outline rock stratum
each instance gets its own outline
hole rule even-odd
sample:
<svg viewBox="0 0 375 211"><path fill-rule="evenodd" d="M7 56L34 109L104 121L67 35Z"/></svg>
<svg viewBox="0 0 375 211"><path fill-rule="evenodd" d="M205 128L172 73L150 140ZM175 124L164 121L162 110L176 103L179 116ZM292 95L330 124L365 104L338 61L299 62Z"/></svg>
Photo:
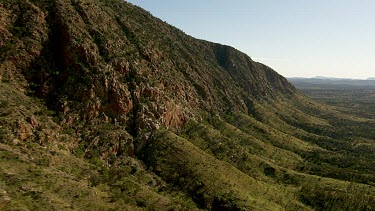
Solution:
<svg viewBox="0 0 375 211"><path fill-rule="evenodd" d="M328 106L318 104L305 97L283 77L269 67L254 61L247 55L229 46L196 39L171 26L140 8L120 0L1 0L0 5L0 112L1 162L0 175L0 209L43 209L198 210L249 210L374 209L375 177L375 147L374 120L343 114Z"/></svg>

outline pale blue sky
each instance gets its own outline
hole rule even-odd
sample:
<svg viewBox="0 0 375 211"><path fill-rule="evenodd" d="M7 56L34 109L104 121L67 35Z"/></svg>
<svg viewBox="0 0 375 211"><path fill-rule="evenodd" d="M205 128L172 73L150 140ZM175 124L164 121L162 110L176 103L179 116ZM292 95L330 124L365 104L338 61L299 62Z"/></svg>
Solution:
<svg viewBox="0 0 375 211"><path fill-rule="evenodd" d="M310 77L319 75L323 76L360 78L375 77L375 0L236 0L232 1L226 0L191 0L187 1L167 0L130 0L128 1L145 9L155 16L182 30L186 33L194 37L233 46L246 53L255 60L267 64L281 74L288 77L295 76L301 76Z"/></svg>

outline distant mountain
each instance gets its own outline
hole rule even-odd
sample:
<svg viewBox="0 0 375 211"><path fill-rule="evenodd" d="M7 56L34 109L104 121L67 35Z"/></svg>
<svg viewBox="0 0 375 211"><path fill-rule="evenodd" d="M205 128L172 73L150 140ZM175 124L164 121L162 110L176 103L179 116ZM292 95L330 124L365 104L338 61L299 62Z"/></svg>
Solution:
<svg viewBox="0 0 375 211"><path fill-rule="evenodd" d="M368 80L375 80L375 77L370 77L368 78L366 79Z"/></svg>
<svg viewBox="0 0 375 211"><path fill-rule="evenodd" d="M315 79L330 80L352 80L349 78L342 78L330 77L320 76L316 76L311 79Z"/></svg>
<svg viewBox="0 0 375 211"><path fill-rule="evenodd" d="M288 77L288 79L311 79L326 80L360 80L362 79L346 78L342 78L332 77L320 76L316 76L314 77Z"/></svg>

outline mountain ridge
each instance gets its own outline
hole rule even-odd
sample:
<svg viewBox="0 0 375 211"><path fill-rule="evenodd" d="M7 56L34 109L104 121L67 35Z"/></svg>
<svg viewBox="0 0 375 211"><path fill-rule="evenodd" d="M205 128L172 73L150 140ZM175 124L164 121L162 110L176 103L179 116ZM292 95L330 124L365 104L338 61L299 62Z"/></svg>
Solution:
<svg viewBox="0 0 375 211"><path fill-rule="evenodd" d="M375 161L373 157L374 120L338 113L335 108L316 103L305 97L283 77L267 66L254 61L247 55L229 46L196 39L152 16L141 8L119 0L33 0L19 1L3 0L0 10L3 15L0 19L0 37L1 120L2 163L15 168L0 168L0 188L8 200L0 201L0 207L19 208L90 209L84 206L90 200L101 209L211 210L263 210L291 210L372 208L375 178L373 174ZM42 185L38 179L43 176L66 182L77 194L71 195L55 186ZM30 201L17 191L17 186L22 186L23 193L33 196L34 201ZM22 169L26 166L35 166L26 173ZM61 196L61 201L54 203L55 195ZM26 157L16 159L23 151ZM353 195L346 195L349 189ZM99 190L99 196L92 195Z"/></svg>
<svg viewBox="0 0 375 211"><path fill-rule="evenodd" d="M94 18L90 12L93 8L75 1L70 5L63 1L55 1L56 14L52 13L50 23L39 23L42 27L38 30L46 30L45 25L51 23L51 38L47 38L48 32L39 32L47 44L46 52L47 56L43 56L43 48L39 49L41 56L31 65L33 70L37 74L25 73L26 79L33 83L35 94L48 100L55 111L58 107L64 113L69 113L71 100L74 108L78 101L85 106L78 110L83 113L80 117L75 114L70 118L88 120L96 116L101 106L106 107L102 110L110 110L105 115L112 119L115 114L117 119L126 122L126 115L138 109L139 99L144 92L145 98L152 97L147 95L161 95L153 92L171 92L164 89L168 86L174 87L178 90L189 93L186 100L171 93L162 95L172 95L169 100L164 97L163 101L170 101L177 97L176 102L183 102L182 108L196 107L225 110L229 107L238 109L244 112L248 110L247 105L255 98L262 98L267 99L267 95L271 96L282 90L290 93L294 92L293 87L284 79L268 67L254 62L246 55L230 47L190 38L193 43L203 49L208 55L202 55L184 44L174 40L176 46L168 47L163 51L147 46L147 42L141 44L135 39L142 40L144 35L157 34L158 29L151 28L137 35L126 27L131 21L125 22L119 17L110 17L104 12ZM127 41L118 40L118 44L128 42L131 46L128 51L139 51L139 59L125 61L123 55L113 59L105 58L114 52L126 53L115 47L109 50L110 43L102 34L108 33L93 23L100 17L110 23L118 23L118 25L108 25L113 28L112 33L125 36ZM159 120L160 124L167 126L177 126L190 115L191 111L178 111L177 105L170 102L163 106L170 106L169 110L173 110L180 114L176 116L170 115L167 111L166 120ZM178 67L170 72L179 76L179 84L173 84L173 81L166 81L158 75L158 65L167 63L163 69L168 69L168 66ZM160 85L149 91L141 86L148 86L141 81L152 77ZM160 33L171 31L179 37L184 35L179 30L167 26ZM164 61L162 52L174 52L171 56L180 55L173 61L168 58ZM163 103L160 98L153 106L152 110L160 110ZM122 73L128 78L130 85L120 84ZM160 43L169 42L172 38L157 37ZM74 19L62 16L66 13L75 14L78 19ZM99 28L92 28L87 32L82 31L88 25L95 25ZM144 15L142 17L151 18L150 14L136 10ZM165 72L160 75L168 78L170 73ZM103 97L110 101L102 105ZM211 54L215 60L204 58ZM114 74L109 78L101 73ZM87 107L91 109L90 113L84 114ZM57 96L68 100L59 100L52 96ZM162 24L160 20L155 19L157 24ZM254 71L250 74L245 72L249 70ZM59 46L53 46L53 43L59 43ZM135 7L128 7L131 12ZM19 18L26 18L27 13ZM98 67L103 68L104 71L99 71ZM236 63L243 65L237 68ZM108 96L102 90L107 90ZM91 101L97 99L96 104ZM39 10L38 15L43 14ZM75 24L68 26L70 22ZM49 54L56 58L50 58ZM79 37L81 41L75 40ZM50 49L55 49L52 53ZM207 65L204 61L209 61ZM194 63L198 63L195 68ZM103 84L98 84L99 80ZM87 87L90 83L92 87ZM193 102L188 102L191 98ZM55 27L57 31L53 31Z"/></svg>

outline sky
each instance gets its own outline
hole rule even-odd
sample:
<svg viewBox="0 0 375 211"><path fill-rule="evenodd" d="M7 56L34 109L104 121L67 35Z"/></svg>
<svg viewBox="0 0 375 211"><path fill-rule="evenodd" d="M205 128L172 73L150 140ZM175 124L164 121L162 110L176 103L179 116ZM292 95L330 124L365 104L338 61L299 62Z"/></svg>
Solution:
<svg viewBox="0 0 375 211"><path fill-rule="evenodd" d="M246 53L254 60L266 64L284 76L289 77L308 77L321 76L347 78L360 78L375 77L375 0L231 0L191 0L187 1L169 0L128 0L128 1L145 9L155 16L180 29L193 37L232 46Z"/></svg>

